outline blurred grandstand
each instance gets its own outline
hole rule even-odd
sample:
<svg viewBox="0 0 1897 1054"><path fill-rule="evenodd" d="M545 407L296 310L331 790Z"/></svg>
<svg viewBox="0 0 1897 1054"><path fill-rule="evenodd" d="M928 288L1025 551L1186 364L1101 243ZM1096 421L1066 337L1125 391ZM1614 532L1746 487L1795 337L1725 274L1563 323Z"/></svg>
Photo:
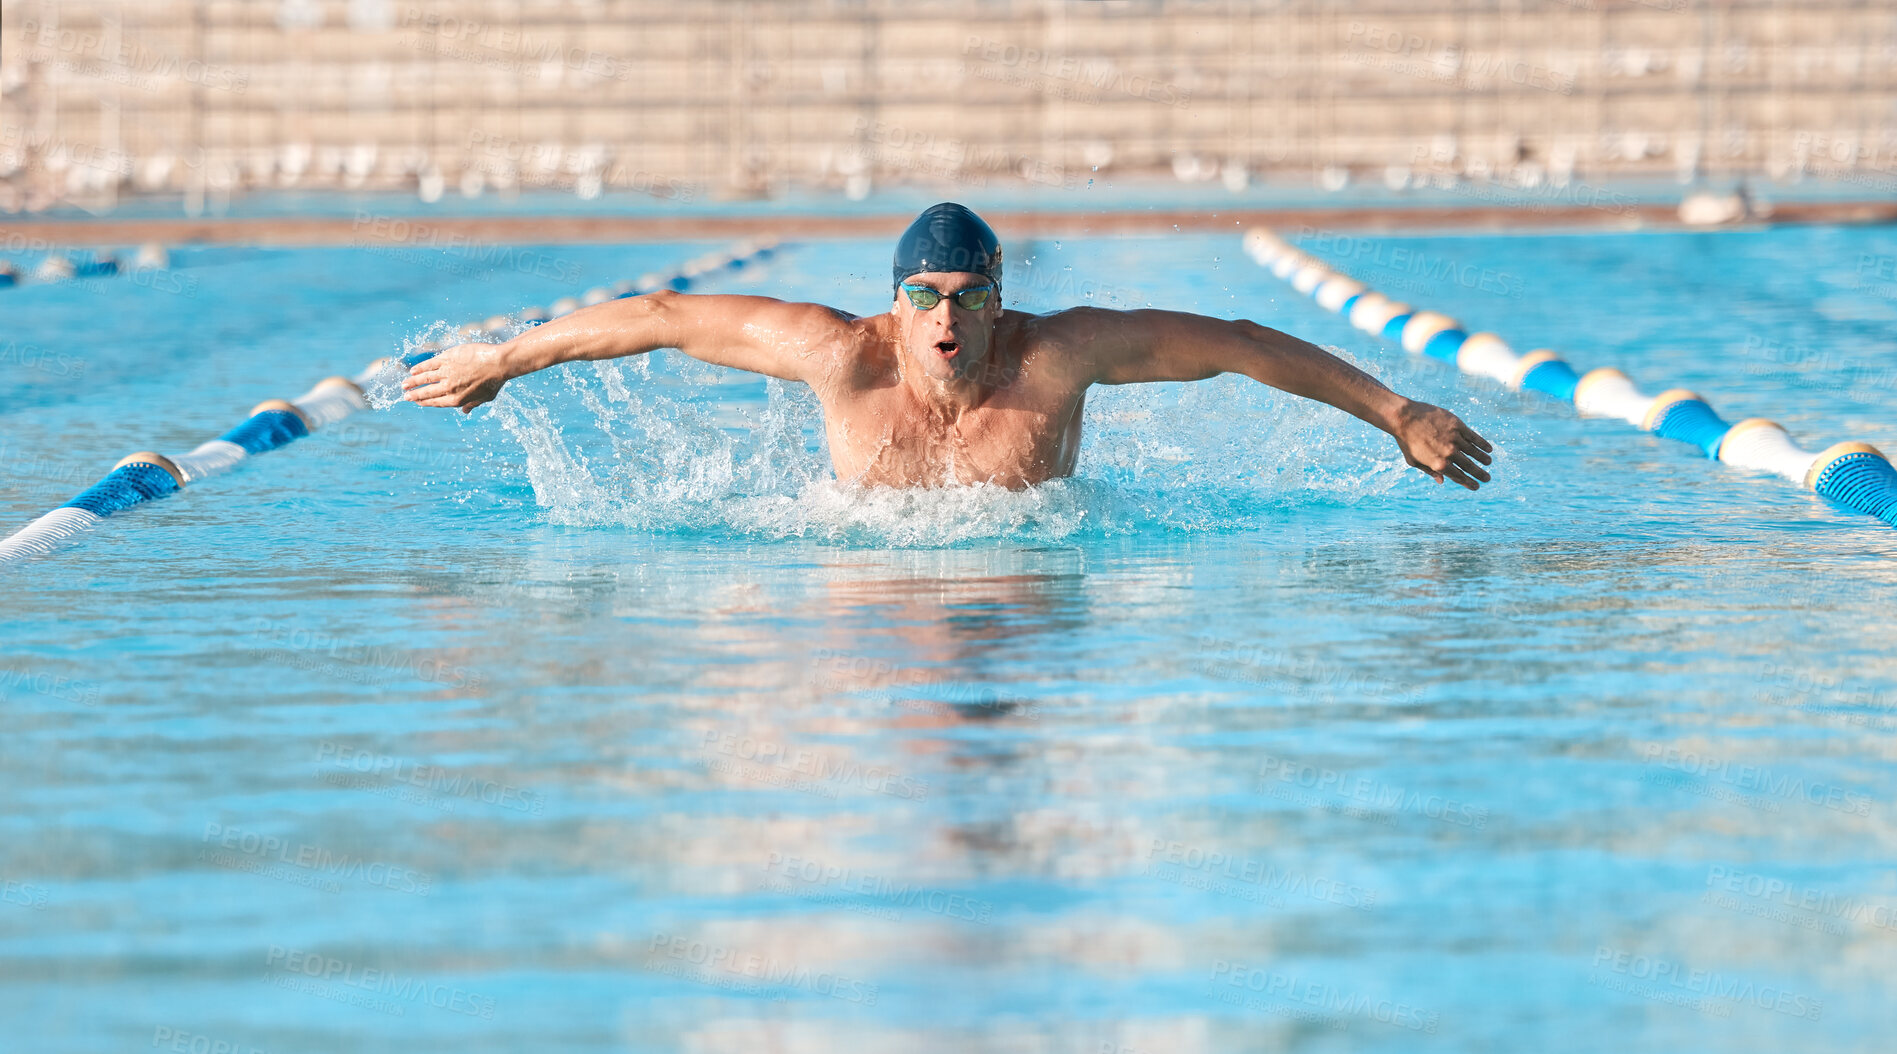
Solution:
<svg viewBox="0 0 1897 1054"><path fill-rule="evenodd" d="M1218 181L1237 191L1260 179L1328 188L1467 184L1524 187L1632 177L1699 182L1824 177L1881 197L1897 186L1897 17L1890 3L1538 0L1323 2L936 0L525 0L7 0L0 19L0 210L109 209L128 195L177 195L191 214L220 211L234 194L266 188L412 191L425 199L553 187L585 198L627 192L674 200L774 195L791 186L827 187L857 198L891 182L1078 187L1091 177Z"/></svg>

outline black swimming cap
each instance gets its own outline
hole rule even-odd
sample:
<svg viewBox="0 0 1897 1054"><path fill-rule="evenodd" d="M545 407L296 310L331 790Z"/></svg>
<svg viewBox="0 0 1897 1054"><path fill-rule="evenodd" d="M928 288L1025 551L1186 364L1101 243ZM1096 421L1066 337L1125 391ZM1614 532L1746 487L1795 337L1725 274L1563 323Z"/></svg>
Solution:
<svg viewBox="0 0 1897 1054"><path fill-rule="evenodd" d="M926 272L974 272L989 278L999 287L1002 274L1002 250L994 231L971 210L960 204L945 202L932 206L920 213L900 238L895 251L893 271L896 286L915 274Z"/></svg>

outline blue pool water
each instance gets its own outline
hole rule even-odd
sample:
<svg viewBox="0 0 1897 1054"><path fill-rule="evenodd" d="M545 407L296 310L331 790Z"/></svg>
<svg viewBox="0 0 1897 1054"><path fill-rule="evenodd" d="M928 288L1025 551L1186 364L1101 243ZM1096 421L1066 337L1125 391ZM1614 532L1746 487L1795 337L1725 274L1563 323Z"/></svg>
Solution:
<svg viewBox="0 0 1897 1054"><path fill-rule="evenodd" d="M1897 672L1892 652L1897 533L1774 478L1724 469L1683 446L1487 384L1364 338L1246 260L1235 236L1011 241L1015 303L1174 307L1265 322L1340 350L1406 393L1453 408L1498 444L1496 484L1472 495L1406 471L1388 439L1348 416L1236 380L1094 392L1079 478L1029 492L856 493L829 482L813 405L803 393L666 354L533 376L470 418L403 405L358 416L1 573L0 1013L16 1050L507 1051L1882 1051L1897 963ZM376 250L182 250L170 281L104 280L6 291L0 530L63 502L131 450L188 451L267 397L294 397L427 331L673 265L711 246L537 247L531 264ZM1694 387L1727 417L1773 416L1811 449L1854 438L1897 449L1894 231L1814 228L1708 234L1337 236L1308 231L1303 244L1375 286L1589 366L1618 365L1648 389ZM805 242L716 286L878 311L887 300L886 244Z"/></svg>

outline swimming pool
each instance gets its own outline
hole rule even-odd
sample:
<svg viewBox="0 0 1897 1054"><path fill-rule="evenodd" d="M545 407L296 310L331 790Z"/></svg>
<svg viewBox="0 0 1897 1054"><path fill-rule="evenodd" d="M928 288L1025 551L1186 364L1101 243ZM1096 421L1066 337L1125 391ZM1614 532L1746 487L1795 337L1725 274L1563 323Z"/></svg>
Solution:
<svg viewBox="0 0 1897 1054"><path fill-rule="evenodd" d="M1404 392L1451 407L1499 445L1496 483L1476 495L1426 482L1367 424L1239 381L1094 391L1079 478L1028 492L852 493L829 482L812 403L798 391L670 356L536 375L470 418L403 405L350 420L6 570L0 1010L30 1049L488 1050L1527 1050L1880 1050L1897 960L1892 529L1776 479L1728 470L1674 444L1371 342L1249 262L1235 234L1011 243L1011 303L1167 306L1256 319L1342 350ZM506 264L397 250L181 250L174 283L90 281L10 290L2 530L64 501L132 449L188 450L251 405L388 353L438 320L473 319L672 265L713 244L539 248ZM1344 251L1352 274L1510 337L1710 396L1729 417L1774 416L1797 435L1897 447L1892 230L1811 228L1711 233L1374 236ZM887 301L886 244L807 241L717 286L878 311Z"/></svg>

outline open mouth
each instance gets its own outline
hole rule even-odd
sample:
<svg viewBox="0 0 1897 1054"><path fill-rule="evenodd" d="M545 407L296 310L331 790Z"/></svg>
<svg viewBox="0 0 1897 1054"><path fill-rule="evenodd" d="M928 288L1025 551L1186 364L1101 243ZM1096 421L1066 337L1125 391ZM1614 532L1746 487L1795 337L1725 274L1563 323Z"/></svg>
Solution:
<svg viewBox="0 0 1897 1054"><path fill-rule="evenodd" d="M961 346L958 341L948 340L936 342L935 349L942 358L950 358L959 352Z"/></svg>

